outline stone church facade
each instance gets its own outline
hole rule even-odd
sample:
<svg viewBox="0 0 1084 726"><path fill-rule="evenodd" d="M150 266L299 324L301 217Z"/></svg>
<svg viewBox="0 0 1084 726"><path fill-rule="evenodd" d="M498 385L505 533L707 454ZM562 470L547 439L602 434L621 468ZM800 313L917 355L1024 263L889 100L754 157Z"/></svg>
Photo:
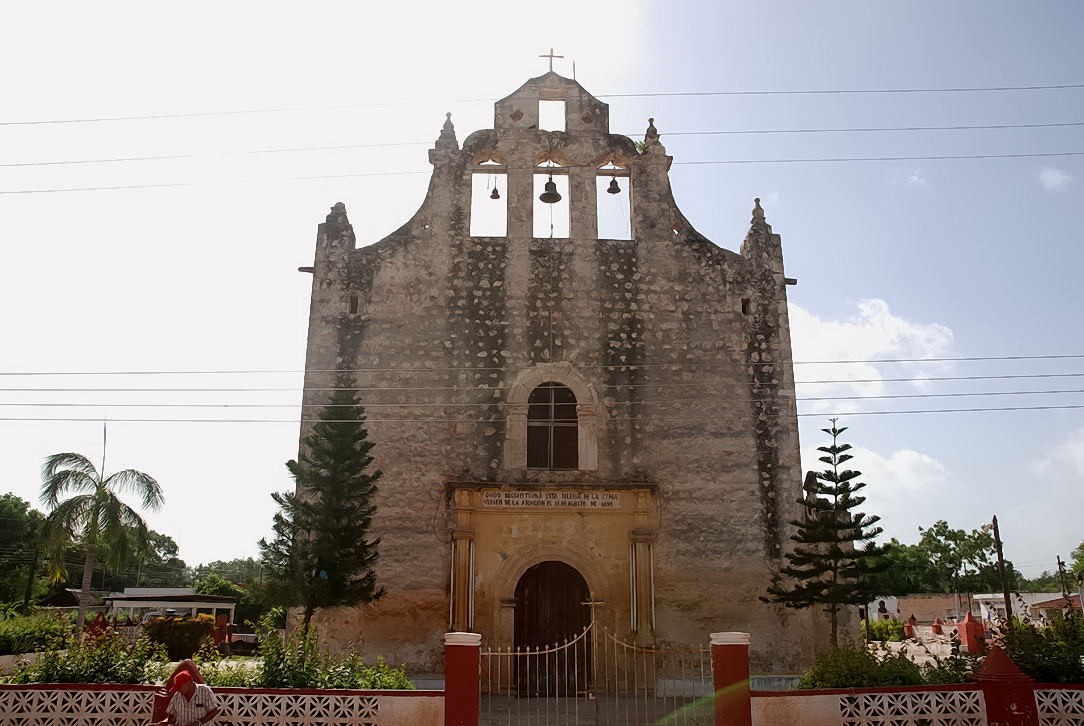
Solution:
<svg viewBox="0 0 1084 726"><path fill-rule="evenodd" d="M335 370L354 370L383 472L373 532L382 538L377 577L388 593L375 605L319 612L314 621L329 640L426 671L440 670L441 635L448 630L480 632L488 643L529 645L556 641L592 620L625 637L647 642L700 643L711 630L750 631L754 671L789 671L808 659L815 617L758 601L787 545L801 480L782 248L758 202L739 253L720 248L697 232L679 210L670 190L669 157L652 122L641 144L609 132L608 107L573 81L550 71L495 104L494 128L471 133L460 145L449 117L429 156L434 170L424 202L411 220L382 240L358 248L344 205L336 205L319 229L314 262L304 401L308 413L327 401ZM536 237L537 189L556 177L568 215L567 236ZM471 236L480 173L505 190L485 199L505 212L505 235ZM629 239L599 239L600 176L628 206ZM539 130L540 101L564 105L564 130Z"/></svg>

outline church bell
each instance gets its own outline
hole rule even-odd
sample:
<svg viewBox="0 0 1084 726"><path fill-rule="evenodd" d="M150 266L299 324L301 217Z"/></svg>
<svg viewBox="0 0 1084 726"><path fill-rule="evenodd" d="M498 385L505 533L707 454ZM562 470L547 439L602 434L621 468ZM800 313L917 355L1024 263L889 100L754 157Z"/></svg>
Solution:
<svg viewBox="0 0 1084 726"><path fill-rule="evenodd" d="M500 195L498 190L495 185L490 195L490 199L496 200L500 200Z"/></svg>
<svg viewBox="0 0 1084 726"><path fill-rule="evenodd" d="M621 190L615 177L613 177L606 191L610 194L620 194Z"/></svg>
<svg viewBox="0 0 1084 726"><path fill-rule="evenodd" d="M553 204L560 201L562 199L561 195L557 192L556 185L553 178L551 174L544 186L544 192L540 195L539 200L548 204Z"/></svg>

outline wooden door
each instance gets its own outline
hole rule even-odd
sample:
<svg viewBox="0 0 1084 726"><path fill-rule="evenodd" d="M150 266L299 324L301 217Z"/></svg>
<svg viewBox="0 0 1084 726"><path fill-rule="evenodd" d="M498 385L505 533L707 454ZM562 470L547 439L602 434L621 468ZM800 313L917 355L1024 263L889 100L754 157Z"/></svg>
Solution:
<svg viewBox="0 0 1084 726"><path fill-rule="evenodd" d="M520 692L535 694L573 693L586 687L590 661L589 643L584 639L573 648L560 648L562 644L580 635L590 622L589 592L586 582L576 569L562 562L546 561L529 568L517 583L514 628L515 651L522 652L531 649L556 649L551 655L518 657L517 680Z"/></svg>

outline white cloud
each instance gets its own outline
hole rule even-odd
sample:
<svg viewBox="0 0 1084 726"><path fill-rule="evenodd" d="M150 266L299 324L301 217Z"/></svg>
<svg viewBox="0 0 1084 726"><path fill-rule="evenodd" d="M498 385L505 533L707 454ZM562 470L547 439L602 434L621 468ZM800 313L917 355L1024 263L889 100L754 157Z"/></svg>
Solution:
<svg viewBox="0 0 1084 726"><path fill-rule="evenodd" d="M891 180L893 186L925 187L929 184L924 170L918 167L904 170L894 173Z"/></svg>
<svg viewBox="0 0 1084 726"><path fill-rule="evenodd" d="M926 186L928 182L921 169L911 169L907 175L905 180L908 185L913 186Z"/></svg>
<svg viewBox="0 0 1084 726"><path fill-rule="evenodd" d="M952 351L954 333L946 326L936 323L917 323L893 314L883 299L867 299L856 302L856 314L844 320L825 320L792 303L789 307L793 350L795 361L866 361L881 358L919 358L944 357ZM837 396L878 395L885 393L882 370L887 364L877 365L870 363L829 363L798 365L797 380L836 380L844 383L800 385L798 392L800 398L821 398ZM945 370L945 364L893 364L891 377L921 377ZM856 401L807 401L801 409L806 412L844 412L856 410L858 406Z"/></svg>
<svg viewBox="0 0 1084 726"><path fill-rule="evenodd" d="M1045 190L1053 192L1062 192L1067 191L1074 180L1074 178L1068 171L1054 167L1050 167L1046 166L1041 168L1036 175L1038 180Z"/></svg>
<svg viewBox="0 0 1084 726"><path fill-rule="evenodd" d="M1046 452L1044 456L1031 464L1030 471L1034 476L1069 481L1084 479L1084 427L1081 427Z"/></svg>
<svg viewBox="0 0 1084 726"><path fill-rule="evenodd" d="M760 196L762 206L767 210L776 208L779 204L781 196L778 192L769 192Z"/></svg>
<svg viewBox="0 0 1084 726"><path fill-rule="evenodd" d="M928 526L938 519L946 518L944 507L945 496L949 493L950 473L940 461L928 455L909 449L902 449L885 456L865 448L854 448L850 452L855 458L845 466L863 472L858 481L868 484L860 493L868 499L858 510L882 517L878 525L884 529L881 541L894 537L910 544L918 539L918 526ZM802 448L803 470L825 470L825 464L817 460L822 454L814 447ZM845 433L842 442L847 441Z"/></svg>

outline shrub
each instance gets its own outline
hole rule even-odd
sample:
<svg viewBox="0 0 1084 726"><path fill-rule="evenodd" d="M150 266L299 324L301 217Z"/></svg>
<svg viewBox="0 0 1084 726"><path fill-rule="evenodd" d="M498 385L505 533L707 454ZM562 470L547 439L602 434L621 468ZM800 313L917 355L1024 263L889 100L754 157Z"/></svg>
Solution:
<svg viewBox="0 0 1084 726"><path fill-rule="evenodd" d="M66 641L72 630L70 623L65 619L50 613L42 613L33 615L8 617L0 620L0 655L26 653L42 650L52 645Z"/></svg>
<svg viewBox="0 0 1084 726"><path fill-rule="evenodd" d="M166 654L163 646L142 637L130 646L119 633L110 630L97 637L71 642L67 650L51 650L42 654L34 664L20 663L9 680L13 683L114 683L129 684L150 683L162 680L166 666Z"/></svg>
<svg viewBox="0 0 1084 726"><path fill-rule="evenodd" d="M885 641L898 642L903 641L904 623L898 620L872 620L868 622L868 628L870 639L874 641ZM867 621L862 621L863 632L866 632Z"/></svg>
<svg viewBox="0 0 1084 726"><path fill-rule="evenodd" d="M214 628L214 619L211 615L201 614L194 618L170 617L155 617L144 625L144 632L152 641L165 645L170 660L179 660L192 657L205 639L210 635Z"/></svg>
<svg viewBox="0 0 1084 726"><path fill-rule="evenodd" d="M977 670L981 663L982 656L975 654L960 653L942 658L932 654L932 662L922 665L922 671L924 683L933 685L962 683L967 682L969 675Z"/></svg>
<svg viewBox="0 0 1084 726"><path fill-rule="evenodd" d="M863 645L846 643L818 654L812 667L799 680L797 687L803 689L894 686L899 685L918 685L923 683L921 669L902 652L896 653L883 652L880 657Z"/></svg>
<svg viewBox="0 0 1084 726"><path fill-rule="evenodd" d="M340 658L333 656L326 650L319 649L315 632L311 630L306 637L297 631L284 641L270 633L261 643L258 651L262 661L256 673L256 686L271 688L412 689L414 685L407 676L405 668L389 666L382 657L378 657L376 665L367 666L362 656L352 653Z"/></svg>
<svg viewBox="0 0 1084 726"><path fill-rule="evenodd" d="M202 644L193 656L194 661L200 669L207 685L214 687L222 686L227 687L254 687L258 685L257 680L258 675L257 664L253 659L247 658L242 660L224 657L209 637Z"/></svg>
<svg viewBox="0 0 1084 726"><path fill-rule="evenodd" d="M1041 628L1030 622L1014 621L1005 643L1005 651L1020 669L1040 683L1084 683L1084 618L1077 614L1064 615L1057 613L1052 616L1048 625Z"/></svg>
<svg viewBox="0 0 1084 726"><path fill-rule="evenodd" d="M883 647L873 650L868 647L848 643L818 654L811 669L800 677L797 688L804 689L900 686L963 683L967 681L967 676L978 668L981 657L976 655L959 654L941 658L926 651L933 661L920 666L910 659L905 651L892 652Z"/></svg>

